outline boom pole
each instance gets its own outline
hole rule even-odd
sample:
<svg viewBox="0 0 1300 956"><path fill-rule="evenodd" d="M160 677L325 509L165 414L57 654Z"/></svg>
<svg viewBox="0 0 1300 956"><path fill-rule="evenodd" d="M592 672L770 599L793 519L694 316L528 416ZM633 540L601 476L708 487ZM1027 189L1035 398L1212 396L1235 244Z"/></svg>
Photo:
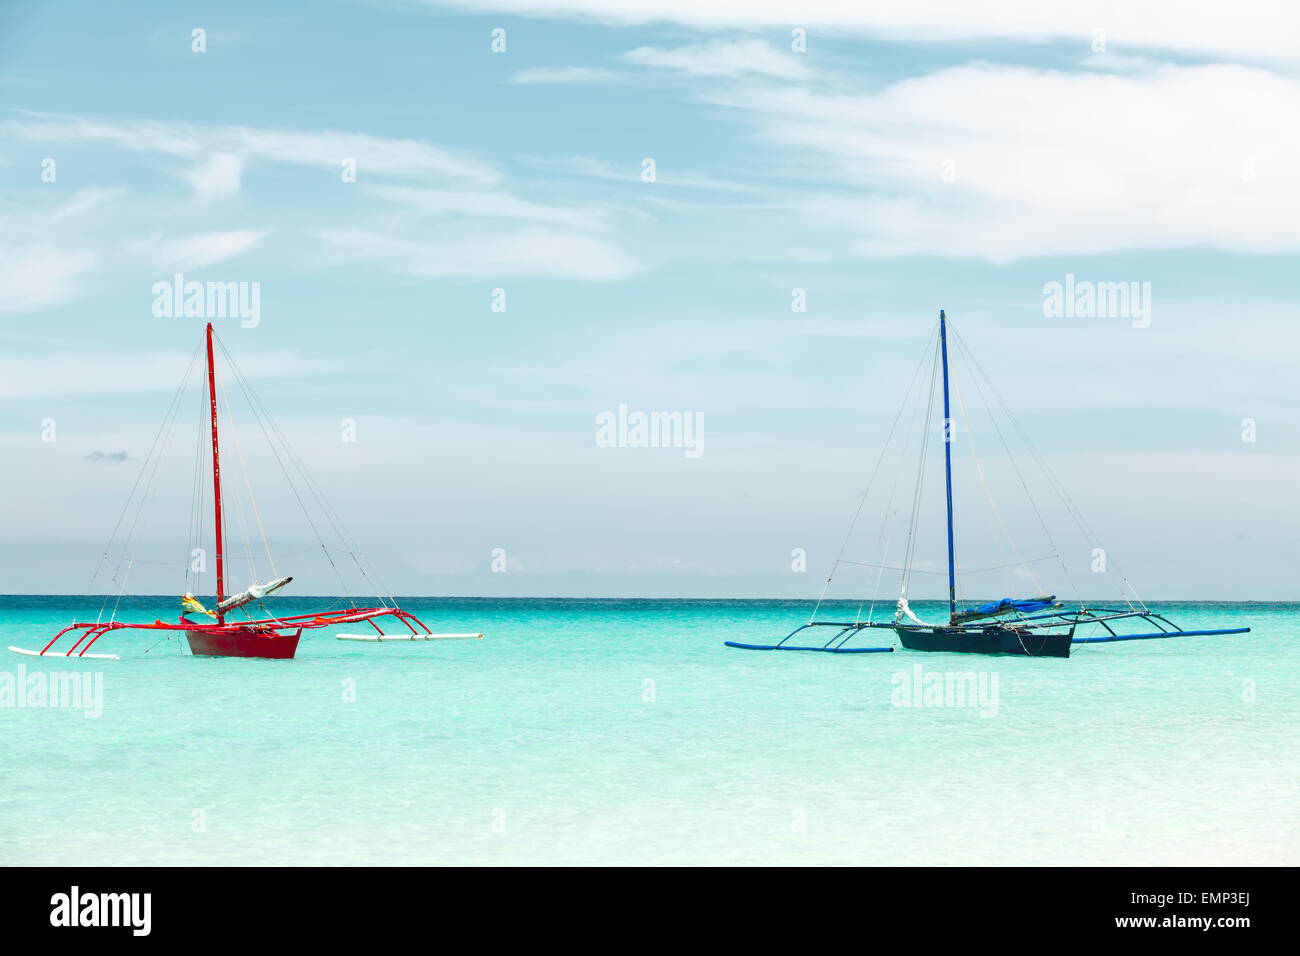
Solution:
<svg viewBox="0 0 1300 956"><path fill-rule="evenodd" d="M207 323L206 338L208 385L210 398L213 480L214 493L217 600L218 607L216 611L218 623L224 623L224 617L219 608L220 603L224 598L224 573L223 558L224 544L222 520L222 501L220 477L217 407L213 345L213 324Z"/></svg>

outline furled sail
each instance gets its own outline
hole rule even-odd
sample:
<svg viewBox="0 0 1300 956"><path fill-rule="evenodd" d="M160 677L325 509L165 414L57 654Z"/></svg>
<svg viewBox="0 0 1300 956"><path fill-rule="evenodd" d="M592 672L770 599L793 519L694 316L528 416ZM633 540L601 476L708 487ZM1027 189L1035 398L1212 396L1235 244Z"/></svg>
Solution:
<svg viewBox="0 0 1300 956"><path fill-rule="evenodd" d="M904 592L901 591L898 599L895 616L895 623L901 623L905 620L909 621L914 624L922 626L930 626L915 616L911 609Z"/></svg>
<svg viewBox="0 0 1300 956"><path fill-rule="evenodd" d="M285 576L261 585L255 584L244 591L226 598L218 604L218 611L224 613L238 608L253 601L258 600L280 589L292 581L292 577Z"/></svg>
<svg viewBox="0 0 1300 956"><path fill-rule="evenodd" d="M187 592L183 595L181 600L183 612L192 612L202 614L211 617L216 617L216 613L207 609L192 593Z"/></svg>
<svg viewBox="0 0 1300 956"><path fill-rule="evenodd" d="M1033 612L1054 606L1055 595L1027 599L1016 599L1006 598L975 608L954 613L951 618L951 624L957 624L1012 612Z"/></svg>

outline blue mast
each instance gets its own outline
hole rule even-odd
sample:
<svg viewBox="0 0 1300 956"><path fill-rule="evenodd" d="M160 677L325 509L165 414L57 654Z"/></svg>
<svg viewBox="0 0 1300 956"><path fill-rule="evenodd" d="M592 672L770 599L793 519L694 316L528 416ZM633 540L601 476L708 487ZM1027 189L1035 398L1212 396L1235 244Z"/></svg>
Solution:
<svg viewBox="0 0 1300 956"><path fill-rule="evenodd" d="M951 448L952 434L949 399L948 358L946 338L946 319L944 310L940 310L940 337L943 365L945 466L947 514L948 573L949 581L950 623L955 615L955 575L953 533L953 514L951 468Z"/></svg>

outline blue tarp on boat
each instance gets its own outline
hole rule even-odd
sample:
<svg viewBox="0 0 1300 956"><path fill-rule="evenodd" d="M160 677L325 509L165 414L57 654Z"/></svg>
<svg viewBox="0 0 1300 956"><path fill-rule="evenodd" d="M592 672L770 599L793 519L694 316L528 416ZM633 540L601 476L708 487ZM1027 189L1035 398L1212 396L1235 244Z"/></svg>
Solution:
<svg viewBox="0 0 1300 956"><path fill-rule="evenodd" d="M1055 595L1030 599L1017 599L1005 598L977 608L957 612L952 618L954 623L997 615L1012 612L1031 612L1041 610L1052 606L1055 600Z"/></svg>

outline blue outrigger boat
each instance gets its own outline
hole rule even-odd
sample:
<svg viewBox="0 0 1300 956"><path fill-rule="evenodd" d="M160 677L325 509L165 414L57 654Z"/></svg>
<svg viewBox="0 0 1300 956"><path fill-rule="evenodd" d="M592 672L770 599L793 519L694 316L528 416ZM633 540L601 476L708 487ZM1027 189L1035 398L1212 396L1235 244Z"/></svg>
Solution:
<svg viewBox="0 0 1300 956"><path fill-rule="evenodd" d="M850 646L850 641L864 632L892 630L903 648L910 650L1068 658L1073 645L1208 635L1230 635L1248 633L1250 628L1182 629L1140 601L1129 600L1125 608L1079 606L1068 609L1052 595L1023 599L1005 598L970 608L958 608L957 573L954 555L950 396L949 391L948 328L945 312L940 309L936 361L942 369L946 509L948 598L949 610L947 623L931 624L921 621L912 611L905 596L908 565L903 566L904 579L893 620L820 621L815 618L823 600L818 601L811 619L774 645L725 641L726 646L750 650L789 650L837 653L890 653L894 646ZM797 635L811 636L819 628L831 628L829 640L809 643L792 642ZM843 548L835 566L841 563Z"/></svg>

